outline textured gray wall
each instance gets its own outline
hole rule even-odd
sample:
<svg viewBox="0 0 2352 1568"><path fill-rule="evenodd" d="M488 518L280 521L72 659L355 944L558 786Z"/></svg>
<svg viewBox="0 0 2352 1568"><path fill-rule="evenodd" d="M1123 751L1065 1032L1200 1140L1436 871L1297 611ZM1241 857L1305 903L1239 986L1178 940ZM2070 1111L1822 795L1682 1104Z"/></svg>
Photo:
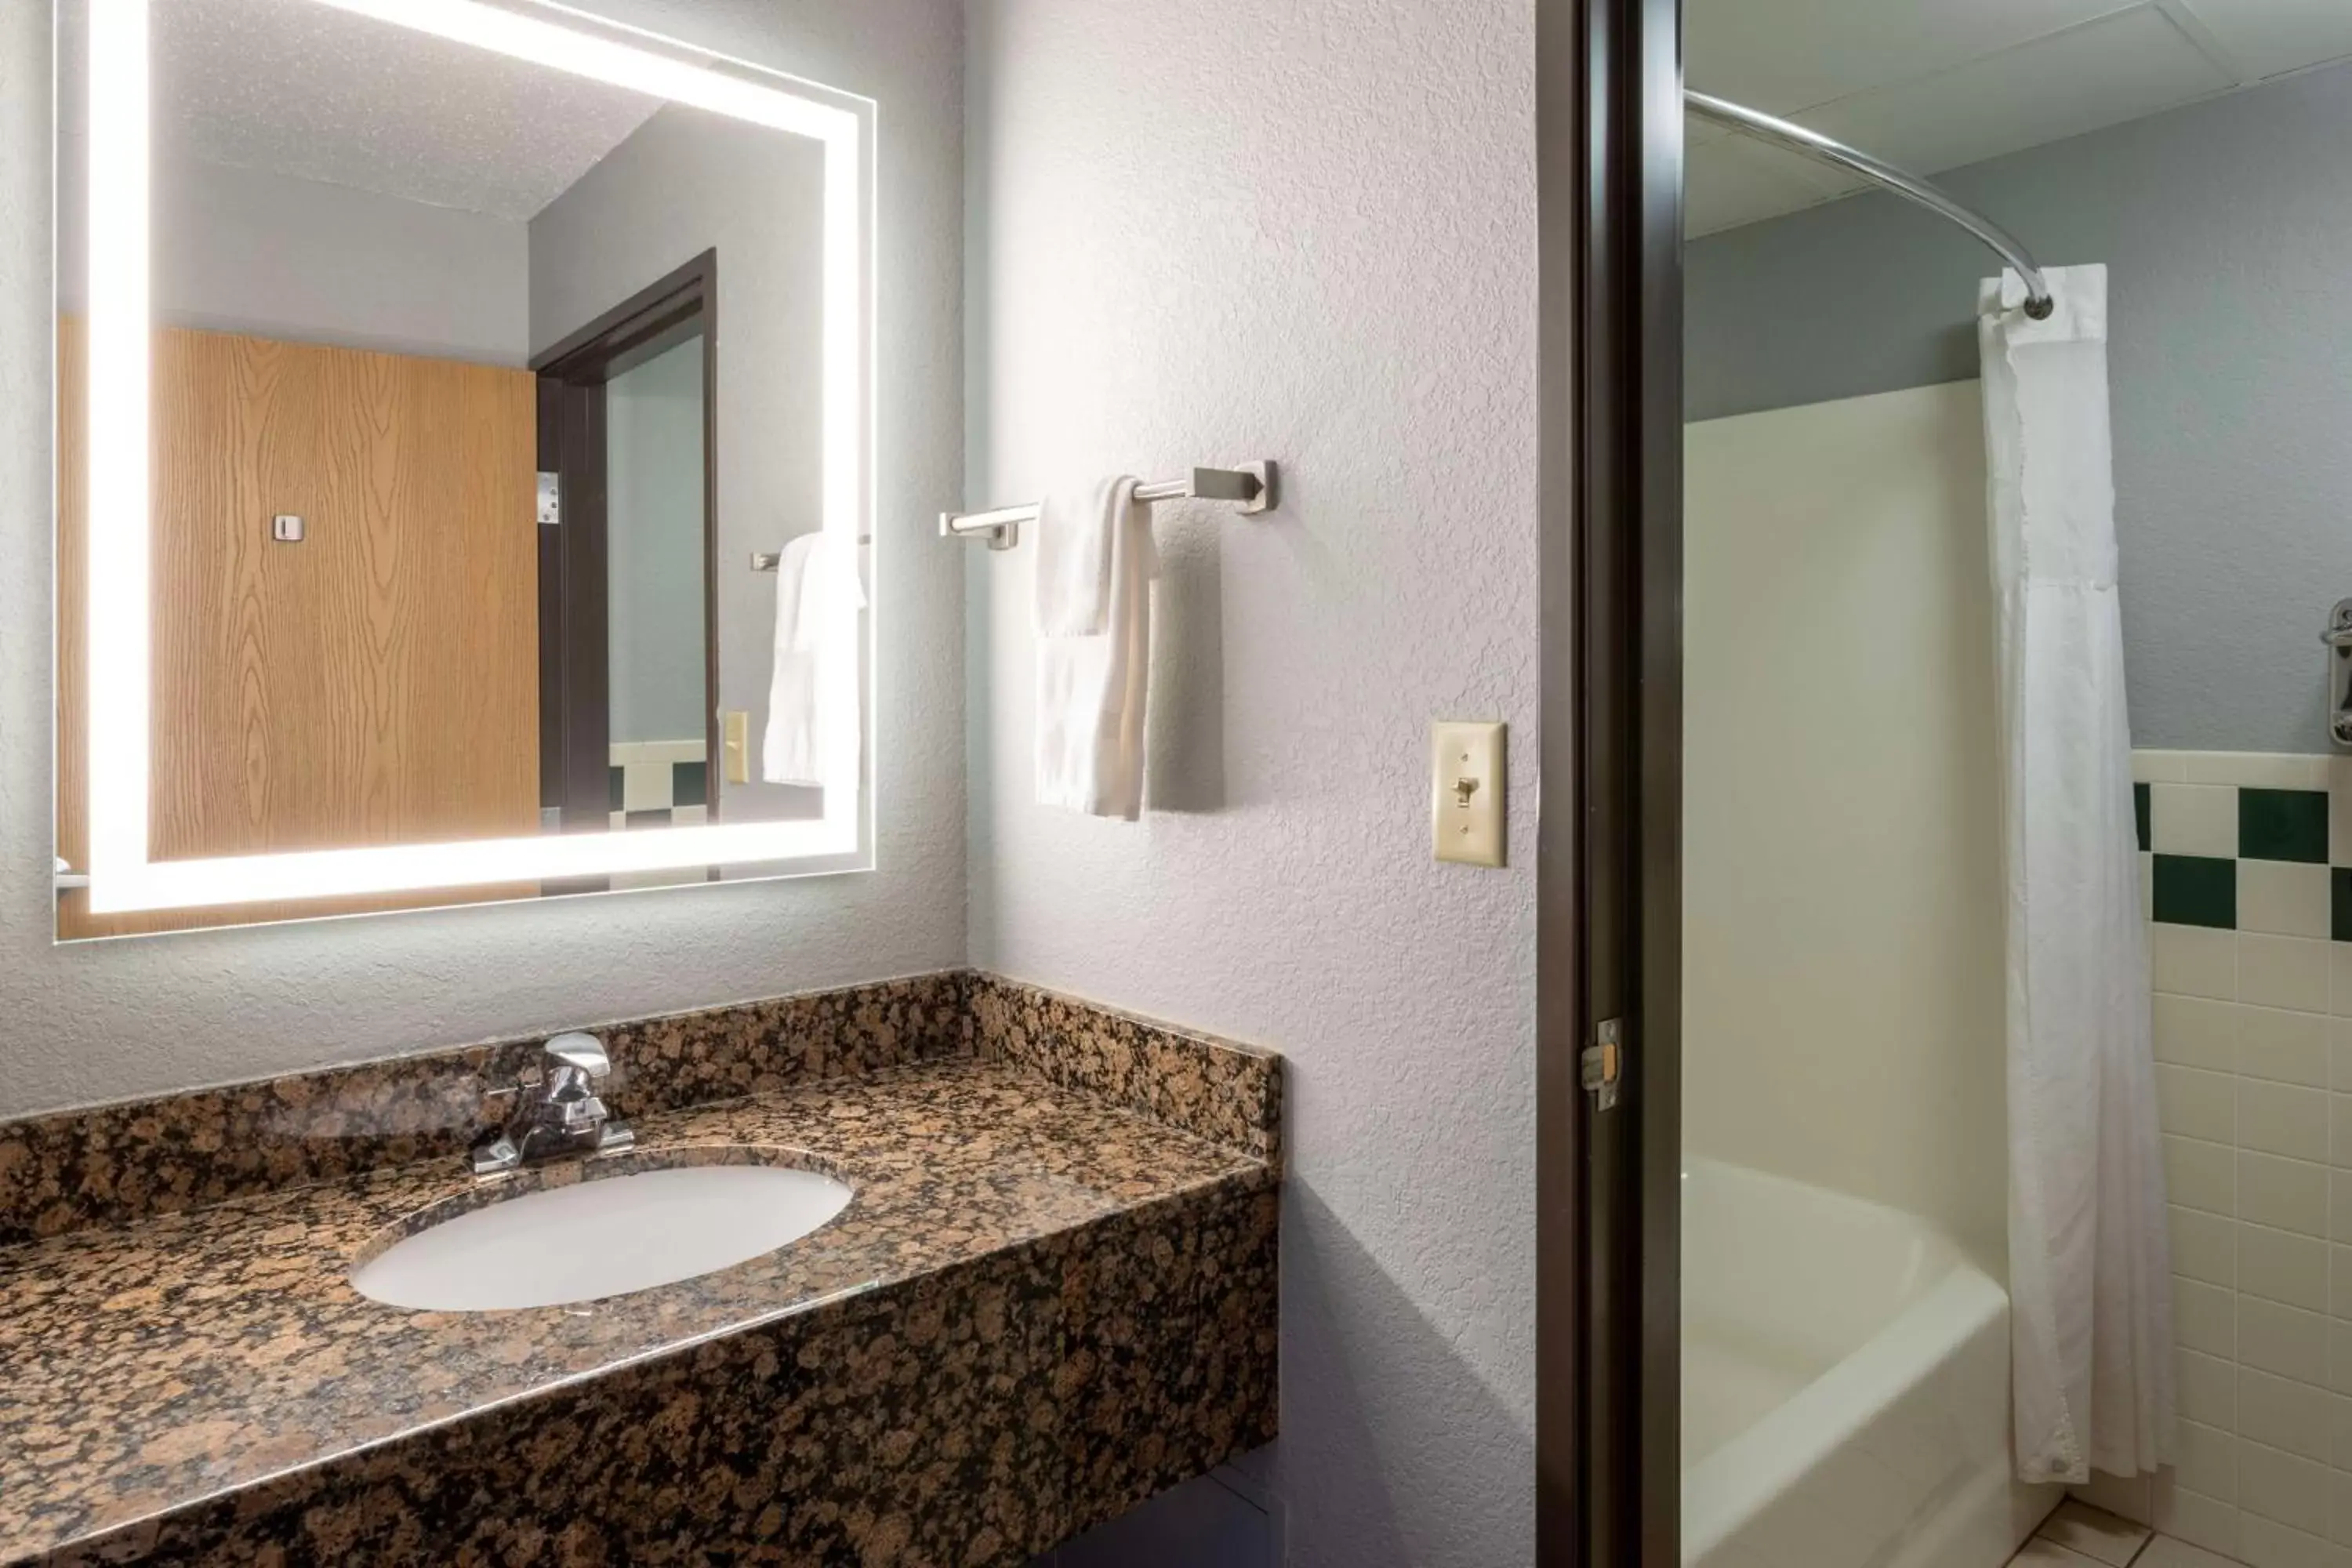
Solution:
<svg viewBox="0 0 2352 1568"><path fill-rule="evenodd" d="M1161 508L1147 817L1129 826L1034 805L1030 551L970 550L972 952L984 966L1286 1051L1293 1154L1283 1219L1282 1437L1250 1467L1285 1502L1294 1565L1520 1565L1533 1559L1534 927L1538 657L1534 8L1521 0L1218 0L1107 6L1098 0L975 0L971 7L970 501L1016 501L1103 471L1167 477L1198 462L1270 457L1285 463L1282 511L1253 521L1215 507ZM1512 868L1489 872L1431 861L1427 726L1443 716L1510 721ZM1127 1562L1117 1542L1064 1563Z"/></svg>
<svg viewBox="0 0 2352 1568"><path fill-rule="evenodd" d="M52 266L48 6L0 4L0 1117L419 1049L497 1034L706 1005L956 965L966 954L961 635L963 559L931 538L928 518L961 483L961 21L955 0L596 0L605 13L878 99L885 113L880 154L879 488L881 788L875 873L53 947L51 860Z"/></svg>
<svg viewBox="0 0 2352 1568"><path fill-rule="evenodd" d="M2326 752L2324 662L2315 640L2332 602L2352 593L2352 68L2335 68L1939 176L1955 192L2012 230L2044 264L2105 262L2111 274L2111 376L2125 632L2134 737L2138 746ZM1689 416L1700 419L1976 376L1973 300L1993 259L1962 233L1891 196L1871 195L1708 237L1688 247L1687 360Z"/></svg>

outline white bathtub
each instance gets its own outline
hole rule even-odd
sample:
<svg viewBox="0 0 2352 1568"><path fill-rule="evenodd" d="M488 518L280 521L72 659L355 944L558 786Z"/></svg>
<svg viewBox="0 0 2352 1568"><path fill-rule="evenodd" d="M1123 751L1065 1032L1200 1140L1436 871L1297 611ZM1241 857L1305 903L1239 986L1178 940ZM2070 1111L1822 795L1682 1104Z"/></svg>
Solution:
<svg viewBox="0 0 2352 1568"><path fill-rule="evenodd" d="M1923 1218L1747 1168L1692 1157L1684 1176L1683 1562L1693 1568L2001 1568L2058 1499L2055 1489L2017 1484L2010 1462L2008 1300L2002 1287Z"/></svg>

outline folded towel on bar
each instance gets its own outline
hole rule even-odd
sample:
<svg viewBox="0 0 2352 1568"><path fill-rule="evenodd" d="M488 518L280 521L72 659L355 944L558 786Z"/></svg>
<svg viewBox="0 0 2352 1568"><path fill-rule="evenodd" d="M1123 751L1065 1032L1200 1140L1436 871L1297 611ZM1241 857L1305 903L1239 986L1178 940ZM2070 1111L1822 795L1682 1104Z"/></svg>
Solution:
<svg viewBox="0 0 2352 1568"><path fill-rule="evenodd" d="M1150 584L1159 566L1149 507L1135 500L1138 479L1125 476L1045 500L1038 523L1034 619L1036 647L1036 767L1038 804L1131 821L1140 816L1144 781L1145 724L1150 649Z"/></svg>
<svg viewBox="0 0 2352 1568"><path fill-rule="evenodd" d="M798 536L787 543L779 558L772 685L761 777L771 784L821 787L835 780L855 786L862 738L857 688L857 650L855 618L866 603L854 550L821 531Z"/></svg>

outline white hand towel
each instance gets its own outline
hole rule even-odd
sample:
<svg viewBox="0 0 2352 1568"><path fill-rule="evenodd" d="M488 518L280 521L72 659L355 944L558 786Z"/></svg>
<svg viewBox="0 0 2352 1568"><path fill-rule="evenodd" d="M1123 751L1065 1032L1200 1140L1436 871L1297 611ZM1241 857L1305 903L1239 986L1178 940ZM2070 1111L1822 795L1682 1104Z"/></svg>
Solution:
<svg viewBox="0 0 2352 1568"><path fill-rule="evenodd" d="M1047 637L1085 637L1106 631L1112 600L1113 511L1122 492L1129 497L1138 481L1131 478L1114 478L1048 496L1041 510L1036 548L1034 623L1037 636Z"/></svg>
<svg viewBox="0 0 2352 1568"><path fill-rule="evenodd" d="M1159 571L1149 509L1135 502L1136 479L1130 477L1103 482L1092 490L1047 501L1040 515L1034 616L1037 643L1036 761L1038 803L1096 816L1137 821L1141 812L1145 754L1145 719L1150 651L1150 583Z"/></svg>
<svg viewBox="0 0 2352 1568"><path fill-rule="evenodd" d="M761 778L769 783L818 788L835 782L854 784L862 736L857 698L855 616L866 606L862 586L851 552L822 531L797 536L783 548L778 569L777 605L769 719L763 742Z"/></svg>

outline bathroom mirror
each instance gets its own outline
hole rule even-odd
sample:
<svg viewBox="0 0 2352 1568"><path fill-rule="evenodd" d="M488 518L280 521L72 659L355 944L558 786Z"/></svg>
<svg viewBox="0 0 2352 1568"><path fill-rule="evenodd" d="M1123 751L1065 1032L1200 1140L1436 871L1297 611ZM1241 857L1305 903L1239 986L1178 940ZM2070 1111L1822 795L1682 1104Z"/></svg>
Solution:
<svg viewBox="0 0 2352 1568"><path fill-rule="evenodd" d="M57 926L60 939L852 869L871 866L873 104L865 100L530 0L58 0Z"/></svg>

